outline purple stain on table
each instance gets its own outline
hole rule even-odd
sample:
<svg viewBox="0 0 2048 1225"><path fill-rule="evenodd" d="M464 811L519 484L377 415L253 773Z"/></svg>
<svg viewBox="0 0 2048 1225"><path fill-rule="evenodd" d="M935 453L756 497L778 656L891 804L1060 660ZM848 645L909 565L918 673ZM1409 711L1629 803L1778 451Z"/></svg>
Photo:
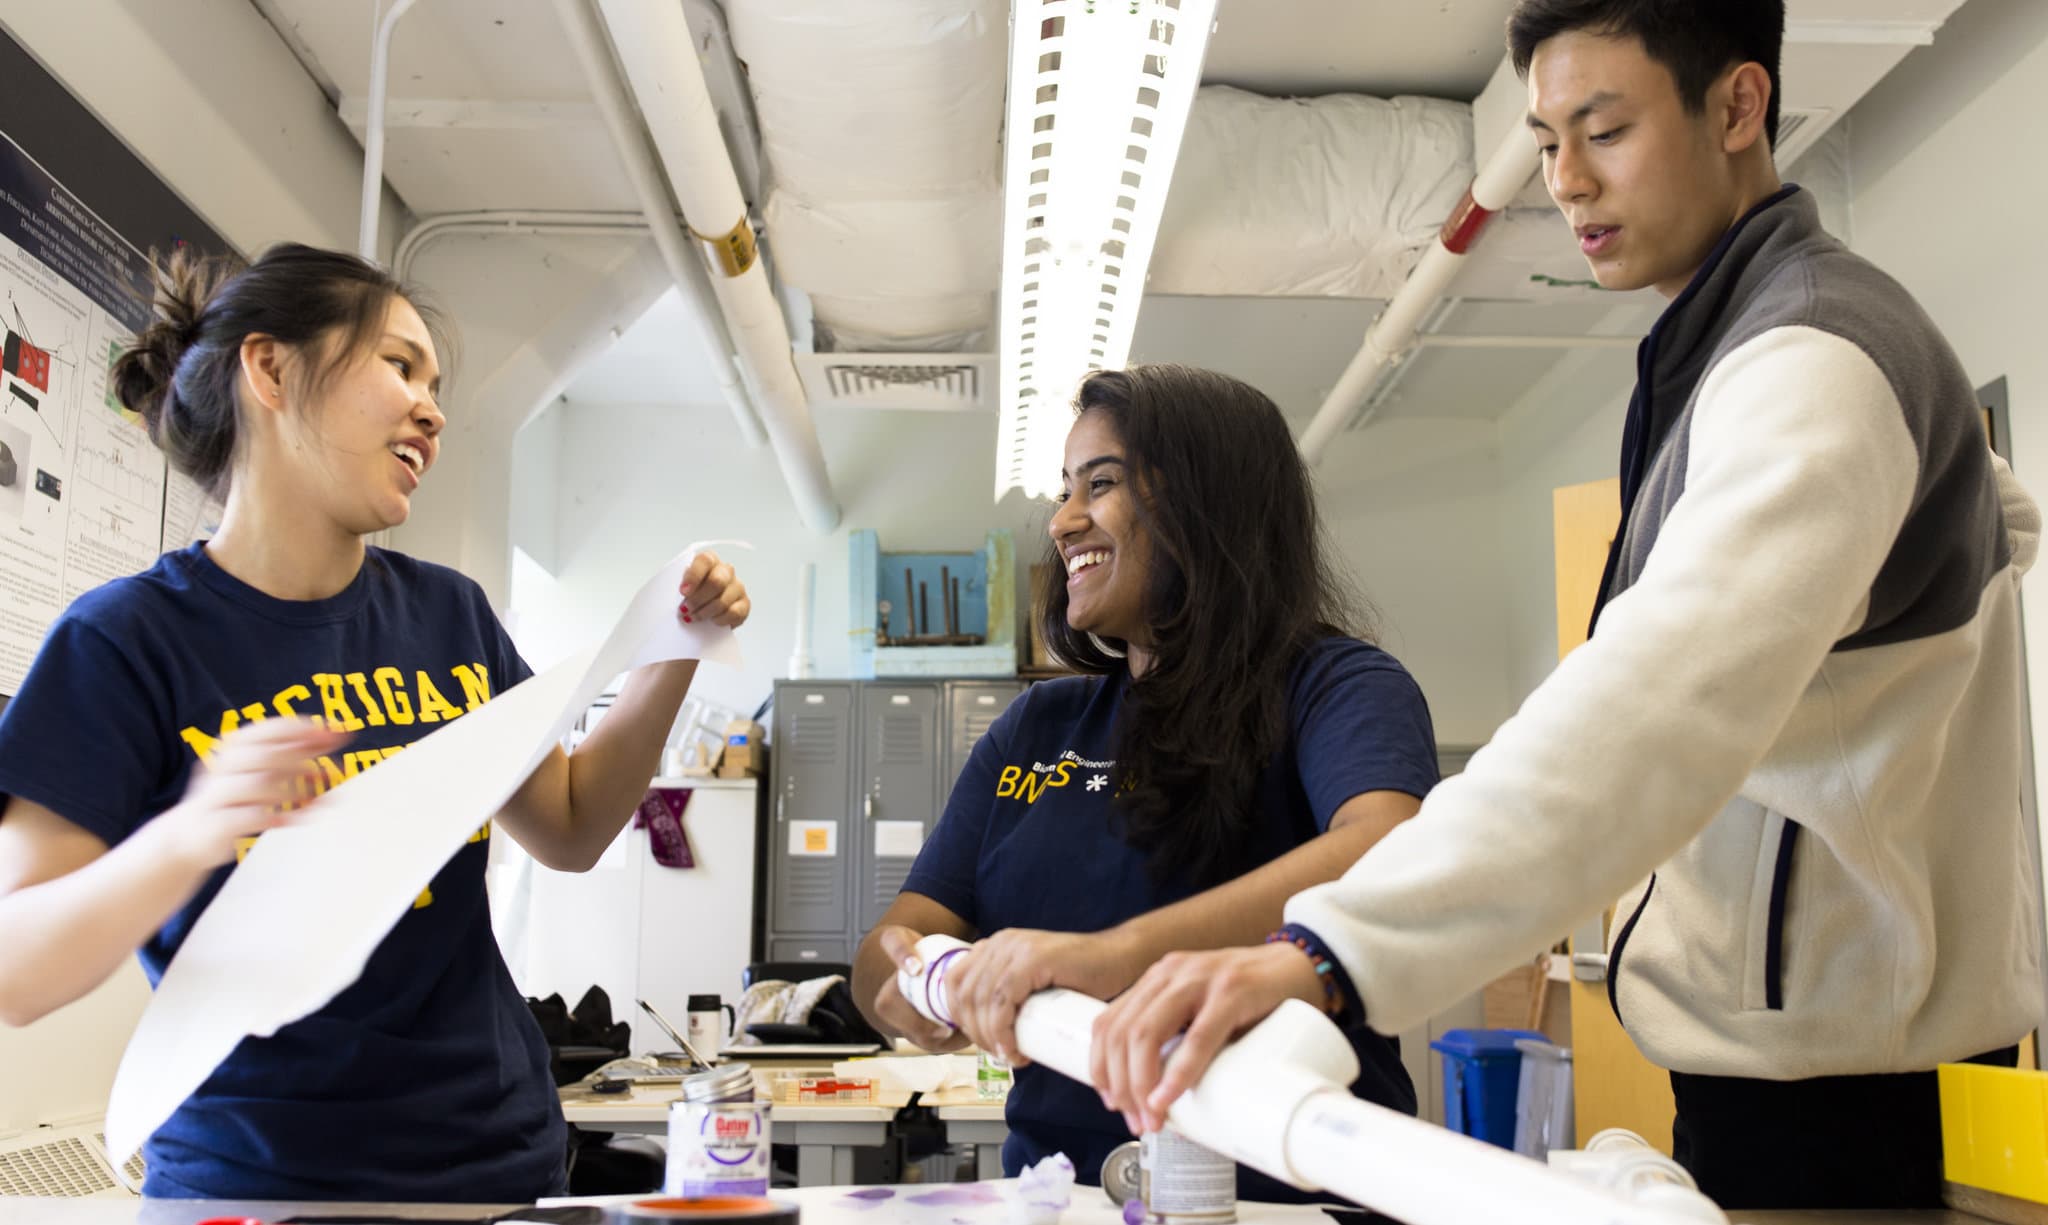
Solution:
<svg viewBox="0 0 2048 1225"><path fill-rule="evenodd" d="M895 1191L888 1187L869 1187L848 1193L843 1199L849 1202L845 1205L857 1211L867 1211L894 1197Z"/></svg>
<svg viewBox="0 0 2048 1225"><path fill-rule="evenodd" d="M1138 1225L1145 1220L1146 1212L1144 1204L1135 1198L1124 1203L1122 1210L1122 1219L1125 1225Z"/></svg>
<svg viewBox="0 0 2048 1225"><path fill-rule="evenodd" d="M991 1204L1001 1202L1001 1196L994 1184L977 1182L952 1185L922 1194L907 1197L907 1203L948 1207Z"/></svg>

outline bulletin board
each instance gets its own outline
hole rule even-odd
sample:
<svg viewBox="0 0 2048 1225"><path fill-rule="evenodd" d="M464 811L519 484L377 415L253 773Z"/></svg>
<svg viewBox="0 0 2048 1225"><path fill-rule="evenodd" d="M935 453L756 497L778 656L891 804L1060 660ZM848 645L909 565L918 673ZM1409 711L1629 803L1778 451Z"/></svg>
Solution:
<svg viewBox="0 0 2048 1225"><path fill-rule="evenodd" d="M171 472L139 423L113 396L109 374L113 359L148 321L149 252L190 245L206 253L230 251L228 244L10 35L0 32L0 704L16 691L48 627L79 593L146 568L162 553L210 533L219 513L195 484Z"/></svg>

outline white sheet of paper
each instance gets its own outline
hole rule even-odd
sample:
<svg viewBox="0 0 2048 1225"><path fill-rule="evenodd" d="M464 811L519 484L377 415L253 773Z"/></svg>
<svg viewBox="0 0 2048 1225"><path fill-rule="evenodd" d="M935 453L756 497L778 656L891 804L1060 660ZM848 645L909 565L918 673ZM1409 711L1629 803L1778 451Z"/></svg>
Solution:
<svg viewBox="0 0 2048 1225"><path fill-rule="evenodd" d="M925 833L923 823L918 821L889 821L875 821L875 854L879 857L915 858L924 843Z"/></svg>
<svg viewBox="0 0 2048 1225"><path fill-rule="evenodd" d="M788 841L788 855L799 857L832 857L837 855L838 822L792 821L789 826Z"/></svg>
<svg viewBox="0 0 2048 1225"><path fill-rule="evenodd" d="M169 966L123 1056L106 1115L106 1143L125 1162L246 1036L265 1036L318 1010L358 978L372 953L451 856L502 807L612 678L643 663L695 658L740 667L739 647L730 629L684 624L675 616L678 584L690 560L710 542L686 549L639 589L606 639L502 694L323 796L305 810L303 822L264 834L203 913Z"/></svg>

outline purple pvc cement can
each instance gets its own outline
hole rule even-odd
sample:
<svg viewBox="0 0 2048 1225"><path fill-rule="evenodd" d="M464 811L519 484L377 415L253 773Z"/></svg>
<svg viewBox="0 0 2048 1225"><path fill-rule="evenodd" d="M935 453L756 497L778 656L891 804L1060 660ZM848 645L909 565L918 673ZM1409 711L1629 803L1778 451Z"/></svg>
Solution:
<svg viewBox="0 0 2048 1225"><path fill-rule="evenodd" d="M669 1145L663 1193L670 1195L693 1196L728 1194L765 1195L768 1189L771 1160L770 1104L755 1099L751 1069L746 1064L737 1063L685 1078L682 1099L671 1105L668 1131Z"/></svg>

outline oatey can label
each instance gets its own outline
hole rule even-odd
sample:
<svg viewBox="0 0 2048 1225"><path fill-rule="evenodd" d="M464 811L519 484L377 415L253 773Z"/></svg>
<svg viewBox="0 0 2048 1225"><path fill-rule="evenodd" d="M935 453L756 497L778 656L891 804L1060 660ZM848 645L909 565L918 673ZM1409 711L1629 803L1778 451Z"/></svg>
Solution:
<svg viewBox="0 0 2048 1225"><path fill-rule="evenodd" d="M1236 1163L1190 1140L1170 1127L1141 1138L1140 1181L1147 1220L1155 1225L1225 1225L1236 1221Z"/></svg>
<svg viewBox="0 0 2048 1225"><path fill-rule="evenodd" d="M728 1194L765 1195L768 1191L771 1161L769 1104L762 1102L678 1102L670 1107L669 1142L664 1191L668 1195L694 1196Z"/></svg>

